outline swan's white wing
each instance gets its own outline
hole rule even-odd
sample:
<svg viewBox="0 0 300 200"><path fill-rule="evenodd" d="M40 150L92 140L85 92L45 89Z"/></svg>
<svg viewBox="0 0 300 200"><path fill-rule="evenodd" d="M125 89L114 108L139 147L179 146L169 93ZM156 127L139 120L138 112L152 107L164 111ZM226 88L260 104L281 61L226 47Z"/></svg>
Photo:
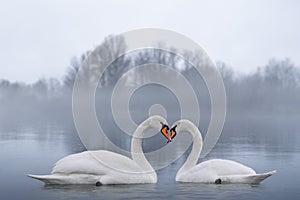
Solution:
<svg viewBox="0 0 300 200"><path fill-rule="evenodd" d="M142 171L141 167L131 159L123 155L112 152L103 150L97 151L87 151L77 154L73 154L63 158L56 163L52 171L52 174L94 174L103 175L113 172L111 171L120 172L135 172Z"/></svg>
<svg viewBox="0 0 300 200"><path fill-rule="evenodd" d="M230 175L235 175L252 174L256 174L256 173L253 169L246 166L242 164L231 160L217 159L211 159L213 160L208 160L201 163L200 163L188 171L190 173L201 173L205 171L210 171L219 176Z"/></svg>
<svg viewBox="0 0 300 200"><path fill-rule="evenodd" d="M202 162L188 170L186 173L182 174L182 176L178 177L178 181L189 182L215 183L216 178L217 180L220 176L237 175L243 175L256 174L254 170L241 164L231 160L215 159L206 161Z"/></svg>

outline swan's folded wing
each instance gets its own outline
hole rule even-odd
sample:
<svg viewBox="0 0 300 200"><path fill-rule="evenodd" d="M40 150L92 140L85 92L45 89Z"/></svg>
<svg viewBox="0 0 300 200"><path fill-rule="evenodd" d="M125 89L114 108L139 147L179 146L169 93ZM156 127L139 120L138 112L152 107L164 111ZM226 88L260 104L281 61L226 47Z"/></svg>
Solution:
<svg viewBox="0 0 300 200"><path fill-rule="evenodd" d="M135 172L142 171L139 165L129 158L120 154L108 151L102 150L97 151L86 151L81 153L75 154L70 155L58 161L55 165L52 171L52 174L60 173L61 174L69 174L73 173L82 174L97 174L102 175L107 174L112 171L119 172Z"/></svg>
<svg viewBox="0 0 300 200"><path fill-rule="evenodd" d="M100 166L96 159L94 159L92 155L88 152L81 152L83 153L74 154L67 156L56 162L51 173L54 174L74 174L72 173L79 174L105 174L105 168Z"/></svg>

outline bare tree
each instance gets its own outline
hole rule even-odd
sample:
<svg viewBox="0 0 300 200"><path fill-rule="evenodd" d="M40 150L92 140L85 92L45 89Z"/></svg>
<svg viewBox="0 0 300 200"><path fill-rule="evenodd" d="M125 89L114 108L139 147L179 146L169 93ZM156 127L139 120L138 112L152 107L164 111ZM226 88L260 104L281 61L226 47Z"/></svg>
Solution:
<svg viewBox="0 0 300 200"><path fill-rule="evenodd" d="M264 74L265 81L272 85L277 85L283 87L295 87L300 86L299 73L299 69L295 67L295 66L289 59L281 60L271 59L267 65L265 67L263 71L263 76Z"/></svg>
<svg viewBox="0 0 300 200"><path fill-rule="evenodd" d="M82 54L79 58L77 57L73 57L71 60L70 65L67 70L67 72L63 79L63 84L68 88L72 88L74 84L77 74L79 70L79 69L84 61L85 61L88 56L90 52L90 51L85 52L87 53Z"/></svg>
<svg viewBox="0 0 300 200"><path fill-rule="evenodd" d="M72 58L70 66L66 75L64 79L64 85L68 87L72 87L80 67L82 67L82 77L78 77L83 81L89 82L94 85L99 80L95 79L101 74L99 86L109 86L115 84L121 75L127 70L130 60L128 60L126 56L121 55L126 51L127 45L126 47L125 39L121 36L108 36L103 42L103 43L96 48L93 52L89 51L84 54L82 54L80 58L76 57ZM86 64L84 63L89 55L91 52L91 56ZM103 68L107 66L106 70ZM114 61L111 64L110 61Z"/></svg>

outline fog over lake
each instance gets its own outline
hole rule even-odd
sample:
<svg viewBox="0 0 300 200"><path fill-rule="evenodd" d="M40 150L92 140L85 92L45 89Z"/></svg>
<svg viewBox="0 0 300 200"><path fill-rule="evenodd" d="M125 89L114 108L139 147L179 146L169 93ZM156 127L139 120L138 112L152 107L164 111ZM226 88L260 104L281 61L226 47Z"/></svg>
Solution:
<svg viewBox="0 0 300 200"><path fill-rule="evenodd" d="M198 162L215 158L231 159L244 164L254 169L259 173L275 170L279 172L256 186L246 185L212 185L175 183L175 174L190 153L190 147L185 153L184 142L192 139L186 134L180 134L174 139L174 143L166 144L166 140L160 133L143 141L143 150L148 153L172 144L174 151L170 152L170 157L185 154L166 167L158 170L158 183L142 185L119 185L98 187L69 185L63 186L44 186L41 182L28 178L25 174L49 174L55 162L64 156L86 150L78 135L74 124L72 112L72 88L78 69L88 56L89 51L81 56L71 59L69 69L63 79L42 79L32 84L0 80L0 152L1 162L0 175L0 199L59 199L64 198L81 199L86 198L93 199L106 198L121 199L156 198L174 198L178 199L195 198L202 199L295 199L300 196L299 187L300 181L298 169L300 168L300 129L299 125L300 113L300 67L287 58L282 60L274 58L251 74L239 74L222 62L216 63L223 79L227 96L227 115L222 133L216 145L210 153ZM157 49L149 49L134 52L119 58L110 65L99 82L95 97L95 106L98 120L105 133L107 138L122 150L129 151L131 139L130 135L124 133L115 122L111 108L111 99L114 86L122 75L135 66L153 62L165 65L180 72L190 83L199 101L200 115L200 122L197 126L205 138L211 117L211 105L209 93L204 81L191 65L180 59L174 54ZM139 124L149 116L149 110L154 103L164 106L165 112L153 109L151 114L165 114L170 125L181 118L180 103L172 91L158 84L147 84L137 89L130 98L128 107L119 112L128 112L135 123ZM117 49L126 49L126 42L119 38L110 37L103 44L114 42L116 49L109 49L108 53L113 52ZM137 84L148 78L145 73L135 74L128 81L128 87ZM159 166L167 158L159 157L149 157L150 163L154 166ZM197 57L197 53L186 51L190 58L201 61L201 56ZM100 149L108 149L108 143L102 142ZM167 77L161 76L172 80L176 84L177 77Z"/></svg>

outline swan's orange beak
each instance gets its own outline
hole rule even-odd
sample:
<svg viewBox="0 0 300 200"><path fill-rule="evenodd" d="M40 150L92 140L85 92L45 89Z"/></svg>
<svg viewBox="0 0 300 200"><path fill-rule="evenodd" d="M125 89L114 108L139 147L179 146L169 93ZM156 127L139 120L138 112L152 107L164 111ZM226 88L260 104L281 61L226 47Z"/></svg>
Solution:
<svg viewBox="0 0 300 200"><path fill-rule="evenodd" d="M177 125L175 125L172 129L171 127L170 133L171 131L171 135L170 136L172 140L176 135L176 129Z"/></svg>
<svg viewBox="0 0 300 200"><path fill-rule="evenodd" d="M162 127L160 132L168 139L167 143L170 142L171 142L171 137L168 133L169 127L167 125L163 124L162 123Z"/></svg>

